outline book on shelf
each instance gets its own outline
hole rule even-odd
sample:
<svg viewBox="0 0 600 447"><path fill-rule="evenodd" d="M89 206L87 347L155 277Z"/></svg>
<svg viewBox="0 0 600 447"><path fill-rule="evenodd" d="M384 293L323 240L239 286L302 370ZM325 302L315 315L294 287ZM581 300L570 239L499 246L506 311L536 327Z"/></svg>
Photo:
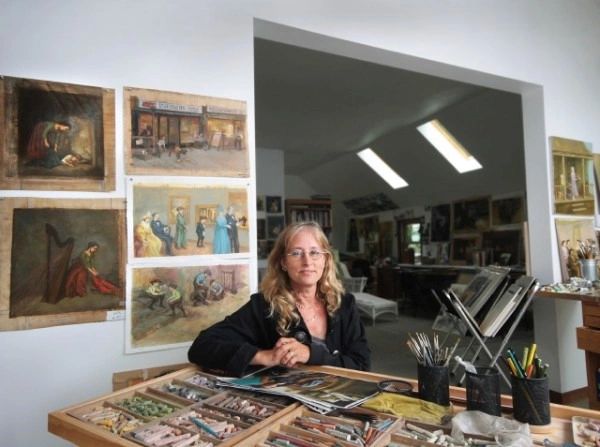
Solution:
<svg viewBox="0 0 600 447"><path fill-rule="evenodd" d="M326 413L339 408L351 408L358 405L379 392L377 383L343 377L331 374L300 369L280 367L276 366L262 369L241 378L223 378L218 382L225 386L252 391L285 396L298 400L317 412Z"/></svg>

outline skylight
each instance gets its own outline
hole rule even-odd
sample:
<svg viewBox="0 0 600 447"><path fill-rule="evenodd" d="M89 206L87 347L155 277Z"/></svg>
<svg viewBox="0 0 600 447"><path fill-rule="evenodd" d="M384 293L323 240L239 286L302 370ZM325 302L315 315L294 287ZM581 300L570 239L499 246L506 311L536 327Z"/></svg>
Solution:
<svg viewBox="0 0 600 447"><path fill-rule="evenodd" d="M481 165L464 147L436 118L417 127L419 131L446 159L459 173L463 173L483 168Z"/></svg>
<svg viewBox="0 0 600 447"><path fill-rule="evenodd" d="M364 162L394 189L397 189L408 186L408 183L402 178L370 148L367 148L357 153L357 154Z"/></svg>

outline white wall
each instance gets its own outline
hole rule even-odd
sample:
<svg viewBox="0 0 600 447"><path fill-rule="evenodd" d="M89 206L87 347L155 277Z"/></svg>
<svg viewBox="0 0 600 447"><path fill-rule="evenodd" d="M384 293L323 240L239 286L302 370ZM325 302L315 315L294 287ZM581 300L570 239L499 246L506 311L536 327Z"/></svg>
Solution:
<svg viewBox="0 0 600 447"><path fill-rule="evenodd" d="M161 89L248 100L249 145L254 147L253 84L253 17L363 44L358 53L379 62L429 68L426 60L397 56L397 52L447 64L438 66L439 75L456 76L455 65L483 72L467 82L485 82L484 72L511 78L494 82L511 90L523 85L509 79L540 85L523 88L525 112L543 111L525 116L527 186L533 246L532 255L534 273L545 283L559 276L551 228L547 135L556 135L590 142L600 148L600 103L594 98L600 81L600 58L598 54L600 8L595 1L543 0L490 2L419 0L375 0L369 3L350 0L314 0L290 1L244 0L225 2L214 0L146 0L142 2L63 0L0 0L0 74L104 86L116 89L117 173L119 179L115 193L78 194L63 192L62 197L124 197L122 161L122 86L131 86ZM76 325L0 334L0 377L2 381L0 427L4 445L67 445L46 432L46 412L110 391L111 375L113 371L184 361L185 349L124 356L123 322ZM559 351L561 364L577 364L578 368L553 368L552 389L566 391L583 386L582 359L573 342L575 324L580 321L577 303L560 304L567 325L556 324L558 333L554 337L567 342ZM348 49L342 41L334 41L327 50L343 52ZM1 194L48 196L52 193L5 192ZM282 37L295 37L295 32L272 31ZM556 303L543 303L544 309L552 309ZM263 23L262 33L271 32ZM548 317L556 321L558 311Z"/></svg>

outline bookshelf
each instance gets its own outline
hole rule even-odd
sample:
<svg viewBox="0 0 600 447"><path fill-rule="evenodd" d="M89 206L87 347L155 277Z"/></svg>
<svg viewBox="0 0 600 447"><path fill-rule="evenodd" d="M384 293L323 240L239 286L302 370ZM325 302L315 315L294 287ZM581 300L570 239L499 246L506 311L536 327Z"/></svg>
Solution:
<svg viewBox="0 0 600 447"><path fill-rule="evenodd" d="M287 224L302 221L314 221L320 224L326 234L330 234L332 227L332 223L331 200L325 199L314 200L308 199L285 199L285 214Z"/></svg>

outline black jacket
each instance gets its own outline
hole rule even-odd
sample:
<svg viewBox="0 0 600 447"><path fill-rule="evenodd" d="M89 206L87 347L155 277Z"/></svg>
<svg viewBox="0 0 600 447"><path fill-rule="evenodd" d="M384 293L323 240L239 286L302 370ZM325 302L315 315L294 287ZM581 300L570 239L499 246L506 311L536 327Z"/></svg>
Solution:
<svg viewBox="0 0 600 447"><path fill-rule="evenodd" d="M188 357L191 362L212 369L221 369L238 376L243 374L258 350L271 349L280 337L276 330L277 316L269 317L269 306L262 294L253 294L248 302L237 311L220 322L201 332L188 351ZM311 344L310 335L303 320L290 330L290 336L299 331L303 331L308 337L307 343L311 349L308 365L329 365L355 369L366 370L370 369L370 351L368 347L364 327L360 319L353 294L345 294L342 298L341 305L333 317L328 316L326 340L327 350L323 345Z"/></svg>

